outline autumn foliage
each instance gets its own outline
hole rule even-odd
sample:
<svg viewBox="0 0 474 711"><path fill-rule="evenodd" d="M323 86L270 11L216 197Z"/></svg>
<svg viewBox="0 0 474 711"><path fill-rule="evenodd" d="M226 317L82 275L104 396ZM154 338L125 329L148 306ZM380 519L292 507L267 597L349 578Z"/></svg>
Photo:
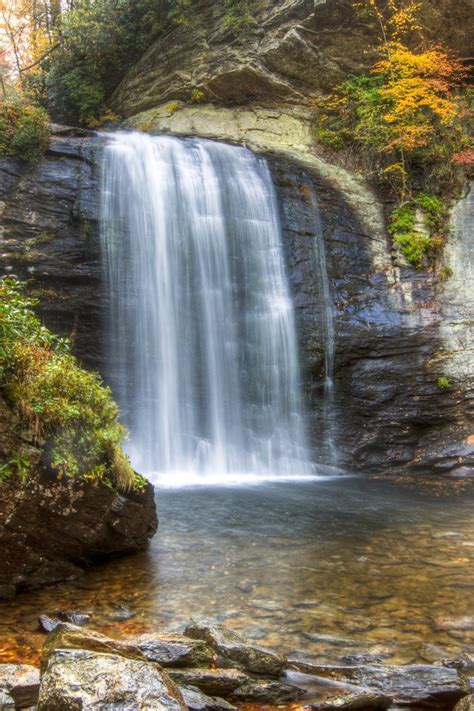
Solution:
<svg viewBox="0 0 474 711"><path fill-rule="evenodd" d="M325 97L317 114L317 134L320 140L335 148L356 145L364 149L381 176L389 181L395 193L403 199L410 194L414 175L420 183L420 172L425 174L421 182L432 177L442 192L450 178L447 166L469 162L469 142L465 126L467 107L460 91L465 74L462 64L444 48L418 40L415 47L406 43L406 36L421 34L416 18L420 3L391 0L382 6L375 0L355 3L356 9L372 18L379 29L381 41L379 46L380 58L373 66L368 74L352 78L341 84L329 98Z"/></svg>

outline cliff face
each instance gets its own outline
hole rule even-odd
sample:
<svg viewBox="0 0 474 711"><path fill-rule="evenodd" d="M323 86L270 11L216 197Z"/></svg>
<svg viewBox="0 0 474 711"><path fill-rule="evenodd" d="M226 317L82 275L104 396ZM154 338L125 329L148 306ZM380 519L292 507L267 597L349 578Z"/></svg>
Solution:
<svg viewBox="0 0 474 711"><path fill-rule="evenodd" d="M255 24L232 33L224 19L226 8L224 3L211 0L198 0L187 23L170 30L155 43L125 77L112 99L113 107L125 116L131 116L169 101L192 101L192 90L199 88L209 102L220 105L252 105L270 107L307 106L315 95L330 89L348 74L360 72L373 61L375 46L379 40L376 27L354 10L351 0L255 0L253 12ZM464 57L471 57L471 29L474 18L474 9L471 0L422 0L421 23L428 37L438 42L444 42Z"/></svg>
<svg viewBox="0 0 474 711"><path fill-rule="evenodd" d="M280 199L281 218L289 276L294 297L303 370L303 388L316 460L331 461L327 437L331 437L340 465L363 472L426 472L463 476L473 472L474 447L472 443L473 347L473 265L472 196L460 203L453 216L454 229L444 257L454 276L442 284L434 274L408 268L393 249L383 227L382 209L362 180L298 149L280 148L277 155L261 148L267 155ZM102 315L105 309L100 280L98 217L101 149L103 138L56 137L43 163L29 170L11 162L0 164L0 183L3 187L2 271L32 278L31 288L43 297L42 313L51 329L74 336L75 349L87 365L105 372L102 356ZM329 409L325 406L324 385L326 338L320 271L317 262L322 239L325 247L330 297L334 315L335 347L334 397ZM444 390L437 385L439 377L447 377L451 386ZM207 122L215 130L224 130L222 122Z"/></svg>

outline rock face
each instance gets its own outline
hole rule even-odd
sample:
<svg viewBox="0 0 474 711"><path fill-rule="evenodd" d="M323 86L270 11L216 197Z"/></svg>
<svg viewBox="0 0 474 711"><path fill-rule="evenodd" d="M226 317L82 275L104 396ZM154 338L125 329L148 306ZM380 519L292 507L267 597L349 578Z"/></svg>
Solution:
<svg viewBox="0 0 474 711"><path fill-rule="evenodd" d="M323 162L301 138L296 149L289 140L272 151L269 132L262 143L253 146L267 155L280 199L281 220L288 272L294 299L303 374L303 388L315 459L322 462L337 464L360 472L420 472L465 477L473 473L472 400L474 390L473 269L472 194L458 205L453 216L453 231L444 259L453 276L442 283L434 273L410 269L393 249L384 228L382 207L360 177ZM43 299L41 313L53 331L73 335L75 351L86 365L105 373L102 353L104 302L101 286L99 235L99 197L101 153L104 136L56 136L44 161L32 169L11 161L0 162L0 188L3 214L2 221L0 271L31 279L31 290ZM321 249L323 245L334 329L334 390L329 408L324 397L324 386L327 334L324 298L321 289ZM192 110L217 131L224 140L235 116L229 109L196 108ZM227 111L225 123L211 122L211 117ZM440 377L447 378L451 387L443 390L437 385ZM255 127L246 131L251 143L259 133Z"/></svg>
<svg viewBox="0 0 474 711"><path fill-rule="evenodd" d="M30 456L31 473L26 483L19 482L14 475L0 485L0 544L2 551L2 564L0 572L0 598L12 597L16 592L79 577L89 564L104 557L142 550L156 530L157 522L153 488L149 484L144 490L122 494L105 486L82 481L57 481L41 468L40 451L33 447L17 421L15 414L0 396L0 461L5 461L9 452L26 448Z"/></svg>
<svg viewBox="0 0 474 711"><path fill-rule="evenodd" d="M233 31L226 20L226 3L211 0L197 0L188 22L165 33L130 71L119 86L113 98L113 107L127 117L155 107L163 102L192 101L193 91L198 88L209 101L223 105L240 105L251 104L259 106L307 105L316 94L329 89L349 74L360 72L372 61L374 47L380 41L376 27L355 11L350 0L287 0L277 3L272 0L255 0L252 10L253 23ZM471 41L469 28L474 18L474 11L470 0L423 0L421 21L427 35L437 41L444 41L466 57L471 57Z"/></svg>

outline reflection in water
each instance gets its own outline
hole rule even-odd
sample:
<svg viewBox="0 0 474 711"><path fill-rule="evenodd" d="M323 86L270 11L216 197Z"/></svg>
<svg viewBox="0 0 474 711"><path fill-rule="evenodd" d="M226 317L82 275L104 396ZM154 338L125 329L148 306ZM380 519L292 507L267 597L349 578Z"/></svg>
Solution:
<svg viewBox="0 0 474 711"><path fill-rule="evenodd" d="M252 639L288 653L335 661L357 654L374 655L392 662L430 661L472 650L474 642L473 593L474 523L472 516L472 493L437 498L425 492L418 494L388 483L345 478L320 483L280 484L243 488L158 490L160 529L148 552L118 560L93 570L80 581L20 596L16 601L1 604L1 660L18 657L33 661L44 638L38 633L37 618L42 613L68 609L93 612L93 627L114 635L180 627L192 617L211 617L245 633ZM465 619L462 626L473 629L439 629L445 619ZM136 613L132 618L123 620L123 604Z"/></svg>

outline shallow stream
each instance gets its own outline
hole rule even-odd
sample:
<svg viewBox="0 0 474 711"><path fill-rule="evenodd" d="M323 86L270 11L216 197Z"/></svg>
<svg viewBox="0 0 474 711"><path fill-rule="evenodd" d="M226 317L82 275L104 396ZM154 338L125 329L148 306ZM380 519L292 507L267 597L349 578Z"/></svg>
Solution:
<svg viewBox="0 0 474 711"><path fill-rule="evenodd" d="M474 492L420 490L382 481L353 478L335 478L327 481L265 484L245 487L162 489L156 491L161 527L147 552L107 563L92 570L79 581L21 595L0 605L0 660L36 661L44 636L38 628L38 615L59 610L72 610L91 613L91 627L115 636L179 628L192 618L211 618L243 632L250 639L292 655L323 660L385 659L390 663L431 662L466 651L474 652Z"/></svg>

